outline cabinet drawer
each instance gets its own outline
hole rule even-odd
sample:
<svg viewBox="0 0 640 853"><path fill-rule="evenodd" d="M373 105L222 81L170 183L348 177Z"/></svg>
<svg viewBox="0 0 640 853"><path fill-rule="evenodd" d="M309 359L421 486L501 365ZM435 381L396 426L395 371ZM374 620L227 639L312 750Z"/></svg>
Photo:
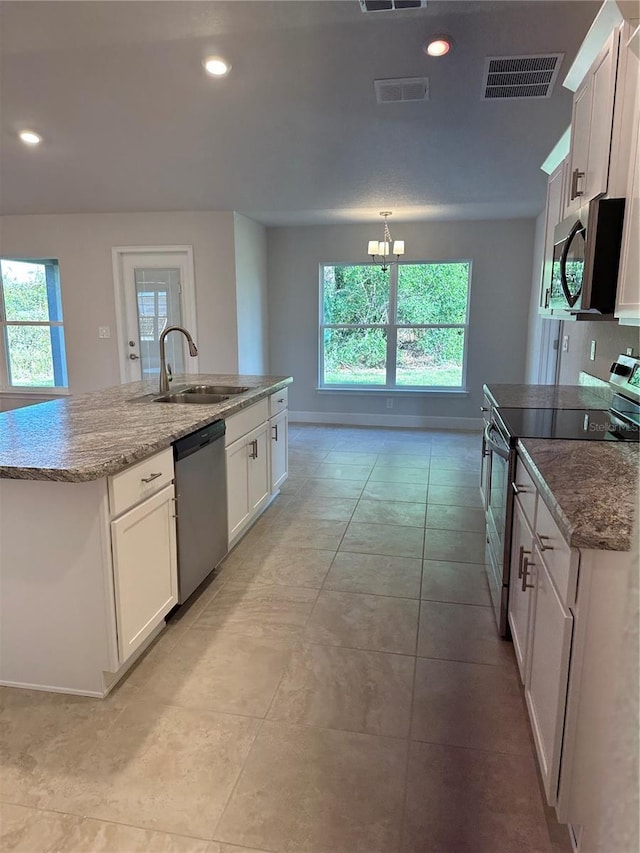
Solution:
<svg viewBox="0 0 640 853"><path fill-rule="evenodd" d="M532 478L525 466L520 457L518 457L512 487L515 493L515 499L519 504L530 526L533 528L535 521L536 499L537 491Z"/></svg>
<svg viewBox="0 0 640 853"><path fill-rule="evenodd" d="M562 601L565 606L572 606L574 602L579 560L579 553L571 549L562 536L559 529L544 502L541 499L538 503L535 531L535 542L539 549L543 561Z"/></svg>
<svg viewBox="0 0 640 853"><path fill-rule="evenodd" d="M122 472L109 478L109 498L111 517L119 515L142 500L147 498L159 491L172 481L174 476L173 453L171 447L128 468Z"/></svg>
<svg viewBox="0 0 640 853"><path fill-rule="evenodd" d="M269 400L265 398L258 402L225 419L226 428L225 441L225 446L228 446L242 436L250 432L269 418Z"/></svg>
<svg viewBox="0 0 640 853"><path fill-rule="evenodd" d="M284 387L269 397L269 414L271 418L276 414L282 411L288 407L288 389Z"/></svg>

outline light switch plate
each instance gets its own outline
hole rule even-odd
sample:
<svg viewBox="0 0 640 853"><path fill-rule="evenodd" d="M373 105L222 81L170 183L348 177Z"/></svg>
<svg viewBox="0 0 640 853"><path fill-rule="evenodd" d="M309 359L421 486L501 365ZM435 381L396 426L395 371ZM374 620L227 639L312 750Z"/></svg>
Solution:
<svg viewBox="0 0 640 853"><path fill-rule="evenodd" d="M99 334L99 338L104 339L110 338L110 327L106 326L100 326L98 330Z"/></svg>
<svg viewBox="0 0 640 853"><path fill-rule="evenodd" d="M592 339L590 347L590 360L594 361L596 356L596 341Z"/></svg>

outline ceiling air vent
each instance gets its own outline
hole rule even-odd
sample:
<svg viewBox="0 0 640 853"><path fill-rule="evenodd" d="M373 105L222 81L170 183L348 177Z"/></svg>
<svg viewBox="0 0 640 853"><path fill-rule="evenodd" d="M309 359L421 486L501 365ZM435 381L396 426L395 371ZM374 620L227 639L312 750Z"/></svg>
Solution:
<svg viewBox="0 0 640 853"><path fill-rule="evenodd" d="M402 78L375 80L374 85L377 102L381 104L386 103L418 101L427 101L429 98L429 82L427 77L422 78Z"/></svg>
<svg viewBox="0 0 640 853"><path fill-rule="evenodd" d="M565 54L557 54L503 57L486 57L482 89L482 100L537 98L550 98Z"/></svg>
<svg viewBox="0 0 640 853"><path fill-rule="evenodd" d="M427 0L359 0L361 9L363 13L379 12L400 11L410 10L424 8L427 4Z"/></svg>

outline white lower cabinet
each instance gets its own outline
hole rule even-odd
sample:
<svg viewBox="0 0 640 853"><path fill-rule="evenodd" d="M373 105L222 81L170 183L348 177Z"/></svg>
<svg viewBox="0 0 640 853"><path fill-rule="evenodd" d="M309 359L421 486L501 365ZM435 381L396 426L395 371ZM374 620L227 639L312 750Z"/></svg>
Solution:
<svg viewBox="0 0 640 853"><path fill-rule="evenodd" d="M119 659L121 664L125 663L161 622L169 611L177 602L177 563L174 509L174 486L171 484L111 522L111 536Z"/></svg>
<svg viewBox="0 0 640 853"><path fill-rule="evenodd" d="M534 554L525 579L533 579L534 603L532 617L529 663L525 687L525 696L528 709L546 797L549 805L554 805L557 799L558 781L563 738L573 623L573 616L557 591L538 546L534 546Z"/></svg>
<svg viewBox="0 0 640 853"><path fill-rule="evenodd" d="M271 493L276 492L287 478L288 474L288 410L283 410L274 417L269 420L271 448Z"/></svg>
<svg viewBox="0 0 640 853"><path fill-rule="evenodd" d="M226 447L227 494L228 506L228 537L230 546L242 531L269 500L270 494L268 422L265 422Z"/></svg>

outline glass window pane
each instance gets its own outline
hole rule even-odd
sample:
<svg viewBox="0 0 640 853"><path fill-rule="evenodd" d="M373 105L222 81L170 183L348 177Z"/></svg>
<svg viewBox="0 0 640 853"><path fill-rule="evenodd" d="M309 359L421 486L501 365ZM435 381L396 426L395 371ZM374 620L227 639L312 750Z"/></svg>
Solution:
<svg viewBox="0 0 640 853"><path fill-rule="evenodd" d="M463 375L464 329L446 328L448 329L398 329L397 350L396 384L400 386L424 386L461 387Z"/></svg>
<svg viewBox="0 0 640 853"><path fill-rule="evenodd" d="M398 323L411 324L466 323L470 264L463 262L449 263L401 264L398 268L398 305L397 309Z"/></svg>
<svg viewBox="0 0 640 853"><path fill-rule="evenodd" d="M384 385L386 381L386 331L378 328L368 329L324 329L324 384L349 385L353 384L368 385Z"/></svg>
<svg viewBox="0 0 640 853"><path fill-rule="evenodd" d="M67 385L66 368L64 353L64 336L62 327L24 326L6 326L6 340L9 374L9 385L14 386L37 387L63 387Z"/></svg>
<svg viewBox="0 0 640 853"><path fill-rule="evenodd" d="M370 265L357 266L346 265L344 266L325 266L323 271L324 317L324 324L384 324L388 322L389 312L389 272L384 273L378 266Z"/></svg>
<svg viewBox="0 0 640 853"><path fill-rule="evenodd" d="M62 320L62 315L57 262L38 262L2 259L0 262L6 319L10 321L37 321L42 322Z"/></svg>

